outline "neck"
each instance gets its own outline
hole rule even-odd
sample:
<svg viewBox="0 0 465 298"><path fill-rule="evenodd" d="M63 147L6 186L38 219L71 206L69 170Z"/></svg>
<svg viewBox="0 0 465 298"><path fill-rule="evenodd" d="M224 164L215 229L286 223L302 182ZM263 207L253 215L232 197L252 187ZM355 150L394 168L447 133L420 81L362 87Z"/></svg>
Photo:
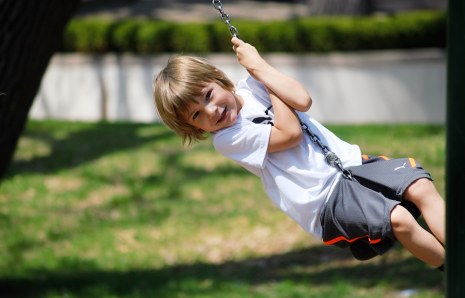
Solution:
<svg viewBox="0 0 465 298"><path fill-rule="evenodd" d="M236 100L237 107L237 111L238 115L241 110L244 104L244 101L242 97L238 95L234 92L233 93L233 94Z"/></svg>

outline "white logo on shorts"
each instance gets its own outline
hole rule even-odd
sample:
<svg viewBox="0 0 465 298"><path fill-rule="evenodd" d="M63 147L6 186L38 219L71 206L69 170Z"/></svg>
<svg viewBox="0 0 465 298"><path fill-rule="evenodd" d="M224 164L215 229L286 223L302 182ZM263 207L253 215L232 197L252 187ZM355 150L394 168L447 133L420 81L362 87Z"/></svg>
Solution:
<svg viewBox="0 0 465 298"><path fill-rule="evenodd" d="M406 163L402 164L404 165L395 168L394 171L396 171L400 169L405 169L406 167Z"/></svg>

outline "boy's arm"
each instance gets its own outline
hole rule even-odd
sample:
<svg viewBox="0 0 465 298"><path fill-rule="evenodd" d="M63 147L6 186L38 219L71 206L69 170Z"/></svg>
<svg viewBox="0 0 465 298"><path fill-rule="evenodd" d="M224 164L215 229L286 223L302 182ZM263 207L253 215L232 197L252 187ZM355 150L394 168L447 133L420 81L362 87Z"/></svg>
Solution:
<svg viewBox="0 0 465 298"><path fill-rule="evenodd" d="M272 92L268 90L273 107L274 117L274 124L271 130L270 138L267 151L270 153L281 151L295 147L301 142L303 134L302 128L300 124L300 121L295 111Z"/></svg>
<svg viewBox="0 0 465 298"><path fill-rule="evenodd" d="M271 130L268 152L275 152L285 150L294 147L300 143L303 134L299 118L294 110L307 111L311 104L312 100L303 86L295 80L283 74L267 63L258 53L254 47L234 37L232 41L238 60L247 70L253 77L263 83L268 91L274 111L274 125Z"/></svg>
<svg viewBox="0 0 465 298"><path fill-rule="evenodd" d="M242 41L236 37L233 37L231 41L233 44L233 48L237 55L238 60L254 78L261 82L272 92L293 109L304 112L308 111L312 103L312 99L303 85L296 80L282 73L269 64L261 57L256 49L251 45Z"/></svg>

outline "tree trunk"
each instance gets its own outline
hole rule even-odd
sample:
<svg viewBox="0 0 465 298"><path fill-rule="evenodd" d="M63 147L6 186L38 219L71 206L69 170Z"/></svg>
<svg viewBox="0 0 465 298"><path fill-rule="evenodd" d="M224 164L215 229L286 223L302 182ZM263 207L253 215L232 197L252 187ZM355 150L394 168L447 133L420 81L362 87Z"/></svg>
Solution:
<svg viewBox="0 0 465 298"><path fill-rule="evenodd" d="M13 156L19 138L25 126L30 108L40 85L41 80L51 57L58 48L61 42L64 29L67 23L77 9L80 0L0 0L0 179L4 176Z"/></svg>

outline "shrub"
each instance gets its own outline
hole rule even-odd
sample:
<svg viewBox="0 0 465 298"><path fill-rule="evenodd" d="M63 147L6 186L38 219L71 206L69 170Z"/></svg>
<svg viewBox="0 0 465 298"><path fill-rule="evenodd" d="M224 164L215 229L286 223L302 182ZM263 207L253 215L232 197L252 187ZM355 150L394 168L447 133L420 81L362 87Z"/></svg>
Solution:
<svg viewBox="0 0 465 298"><path fill-rule="evenodd" d="M187 25L185 24L178 24L174 25L171 36L171 44L173 51L185 53L187 52L202 53L210 52L210 39L207 28L206 24L200 23L191 23Z"/></svg>
<svg viewBox="0 0 465 298"><path fill-rule="evenodd" d="M69 51L86 52L105 52L111 50L110 48L111 30L115 23L114 21L103 19L75 19L70 22L65 33L63 45L65 50Z"/></svg>
<svg viewBox="0 0 465 298"><path fill-rule="evenodd" d="M110 49L114 51L121 51L123 50L127 52L138 52L137 45L138 44L137 33L139 31L139 27L143 25L141 21L125 20L126 21L117 22L114 26L112 30L112 34L110 36Z"/></svg>
<svg viewBox="0 0 465 298"><path fill-rule="evenodd" d="M146 21L143 26L140 26L136 36L137 40L137 51L142 54L155 53L177 51L171 46L170 40L172 33L173 29L173 25L169 23L160 21Z"/></svg>
<svg viewBox="0 0 465 298"><path fill-rule="evenodd" d="M239 31L239 37L255 46L262 52L317 52L429 47L444 47L446 39L446 14L442 10L401 13L389 16L351 17L323 17L303 18L285 21L271 21L231 20ZM198 23L176 23L158 20L116 20L83 18L85 19L74 19L67 27L64 38L64 50L71 51L99 53L109 51L143 53L177 52L202 53L231 51L229 28L222 21Z"/></svg>

